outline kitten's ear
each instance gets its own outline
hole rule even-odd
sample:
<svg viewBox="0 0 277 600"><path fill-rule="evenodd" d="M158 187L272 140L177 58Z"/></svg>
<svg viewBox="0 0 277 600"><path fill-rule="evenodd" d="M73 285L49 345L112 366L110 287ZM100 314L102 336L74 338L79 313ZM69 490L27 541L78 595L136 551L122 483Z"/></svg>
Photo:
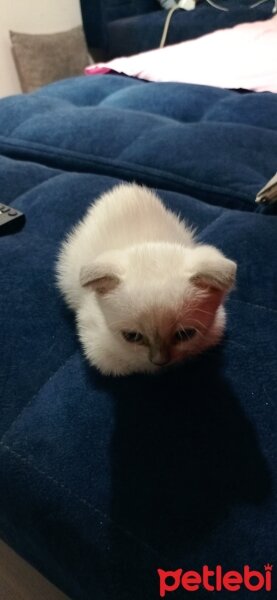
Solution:
<svg viewBox="0 0 277 600"><path fill-rule="evenodd" d="M113 290L120 282L119 276L110 265L101 263L93 263L95 264L84 266L82 267L80 273L80 282L83 287L89 287L93 290L103 295Z"/></svg>
<svg viewBox="0 0 277 600"><path fill-rule="evenodd" d="M208 287L221 292L228 292L233 287L235 283L237 266L235 262L227 258L217 249L211 246L205 245L194 248L192 251L190 268L193 270L190 279L196 286L203 288Z"/></svg>

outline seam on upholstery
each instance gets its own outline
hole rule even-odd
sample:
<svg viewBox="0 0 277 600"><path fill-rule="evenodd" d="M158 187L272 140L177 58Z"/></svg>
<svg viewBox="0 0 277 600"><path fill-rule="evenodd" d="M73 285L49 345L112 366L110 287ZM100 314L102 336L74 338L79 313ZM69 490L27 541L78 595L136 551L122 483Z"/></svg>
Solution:
<svg viewBox="0 0 277 600"><path fill-rule="evenodd" d="M16 202L20 199L24 197L26 195L31 193L41 187L48 184L48 183L54 179L63 175L64 173L63 171L59 169L55 169L41 165L44 168L50 170L56 170L56 173L53 173L51 176L41 180L40 182L36 183L30 188L30 187L24 191L17 195L15 199L11 200L11 202Z"/></svg>
<svg viewBox="0 0 277 600"><path fill-rule="evenodd" d="M47 479L52 482L58 487L71 496L83 504L95 513L99 514L103 518L110 523L117 529L126 536L145 547L160 559L161 557L160 553L151 546L146 542L137 537L129 530L124 528L117 523L109 516L98 508L94 506L87 500L83 498L74 492L66 485L52 476L47 473L35 465L28 459L17 452L11 447L1 441L0 442L0 446L5 450L9 452L18 459L24 464L29 466L35 471L42 475ZM169 560L164 557L161 558L164 560Z"/></svg>
<svg viewBox="0 0 277 600"><path fill-rule="evenodd" d="M277 309L272 308L267 306L260 305L250 302L237 298L232 299L231 297L228 301L228 303L235 302L237 302L248 305L248 306L252 306L256 308L268 311L270 311L277 314Z"/></svg>
<svg viewBox="0 0 277 600"><path fill-rule="evenodd" d="M162 171L154 167L149 168L145 165L128 163L124 161L119 162L115 159L105 157L90 155L90 159L84 154L70 150L62 149L56 149L50 145L45 148L35 142L31 142L19 140L10 141L0 136L0 142L8 149L15 152L15 158L19 159L16 150L20 153L24 150L24 160L26 160L26 151L27 153L27 158L33 162L40 162L37 153L51 160L58 158L67 162L74 159L81 163L81 168L79 172L91 172L86 170L85 165L98 169L100 174L106 174L111 177L113 176L108 167L113 169L116 174L122 169L134 176L141 174L143 179L143 175L154 176L161 181L169 182L172 186L172 182L190 186L195 190L199 190L203 192L218 194L220 197L227 196L238 199L249 209L253 209L249 212L254 212L254 200L252 205L252 196L246 194L246 193L193 180L176 173ZM186 192L182 188L182 193L190 196L190 191ZM73 170L78 171L78 165L74 164ZM61 170L65 165L53 167ZM120 177L124 178L123 174L119 173ZM2 154L6 150L2 148ZM14 159L14 156L7 155ZM28 148L25 147L28 143Z"/></svg>
<svg viewBox="0 0 277 600"><path fill-rule="evenodd" d="M204 228L199 231L199 234L196 230L196 238L200 237L209 230L210 227L214 226L214 225L224 214L226 209L222 208L221 211L219 206L220 214L216 215L213 220L208 223ZM208 246L208 243L207 244Z"/></svg>
<svg viewBox="0 0 277 600"><path fill-rule="evenodd" d="M61 366L53 372L51 376L45 381L44 382L27 403L23 407L19 412L3 434L1 439L0 442L1 445L4 445L4 440L7 434L11 432L13 428L13 427L17 421L36 399L38 395L44 387L44 386L49 384L53 379L57 373L63 369L71 359L77 351L75 351L75 352L71 354Z"/></svg>

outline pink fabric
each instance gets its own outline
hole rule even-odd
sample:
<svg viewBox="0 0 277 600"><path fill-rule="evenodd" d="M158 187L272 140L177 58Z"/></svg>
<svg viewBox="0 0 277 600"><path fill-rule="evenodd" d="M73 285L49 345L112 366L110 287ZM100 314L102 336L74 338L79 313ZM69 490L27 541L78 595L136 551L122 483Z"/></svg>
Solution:
<svg viewBox="0 0 277 600"><path fill-rule="evenodd" d="M193 83L233 89L242 88L261 92L266 91L277 92L277 14L270 20L239 25L230 29L220 30L196 39L178 44L128 57L119 58L106 63L101 63L87 67L85 73L90 74L112 71L151 81Z"/></svg>

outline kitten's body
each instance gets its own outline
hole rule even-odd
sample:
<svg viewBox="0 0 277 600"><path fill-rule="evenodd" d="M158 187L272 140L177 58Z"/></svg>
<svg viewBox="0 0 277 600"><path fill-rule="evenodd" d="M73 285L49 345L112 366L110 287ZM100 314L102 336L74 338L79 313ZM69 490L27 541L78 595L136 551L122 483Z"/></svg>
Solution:
<svg viewBox="0 0 277 600"><path fill-rule="evenodd" d="M126 184L114 188L92 205L84 219L73 231L63 245L57 265L58 284L69 306L76 312L78 332L87 358L105 374L126 374L136 371L155 371L162 365L181 360L187 356L198 353L218 342L224 327L224 310L221 304L225 294L234 281L235 265L214 248L196 244L191 230L170 211L166 210L159 198L148 189L132 184ZM142 339L138 342L123 337L135 332L139 333ZM188 333L184 340L176 341L174 335L181 330ZM198 332L191 334L192 328Z"/></svg>

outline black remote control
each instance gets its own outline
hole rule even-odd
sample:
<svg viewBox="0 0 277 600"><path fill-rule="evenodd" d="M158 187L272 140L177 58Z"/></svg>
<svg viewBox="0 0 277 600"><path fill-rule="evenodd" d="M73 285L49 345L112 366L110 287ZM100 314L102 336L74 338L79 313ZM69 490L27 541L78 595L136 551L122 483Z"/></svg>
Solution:
<svg viewBox="0 0 277 600"><path fill-rule="evenodd" d="M0 236L9 234L14 233L20 230L23 226L25 222L25 215L21 212L14 208L6 205L0 202Z"/></svg>

